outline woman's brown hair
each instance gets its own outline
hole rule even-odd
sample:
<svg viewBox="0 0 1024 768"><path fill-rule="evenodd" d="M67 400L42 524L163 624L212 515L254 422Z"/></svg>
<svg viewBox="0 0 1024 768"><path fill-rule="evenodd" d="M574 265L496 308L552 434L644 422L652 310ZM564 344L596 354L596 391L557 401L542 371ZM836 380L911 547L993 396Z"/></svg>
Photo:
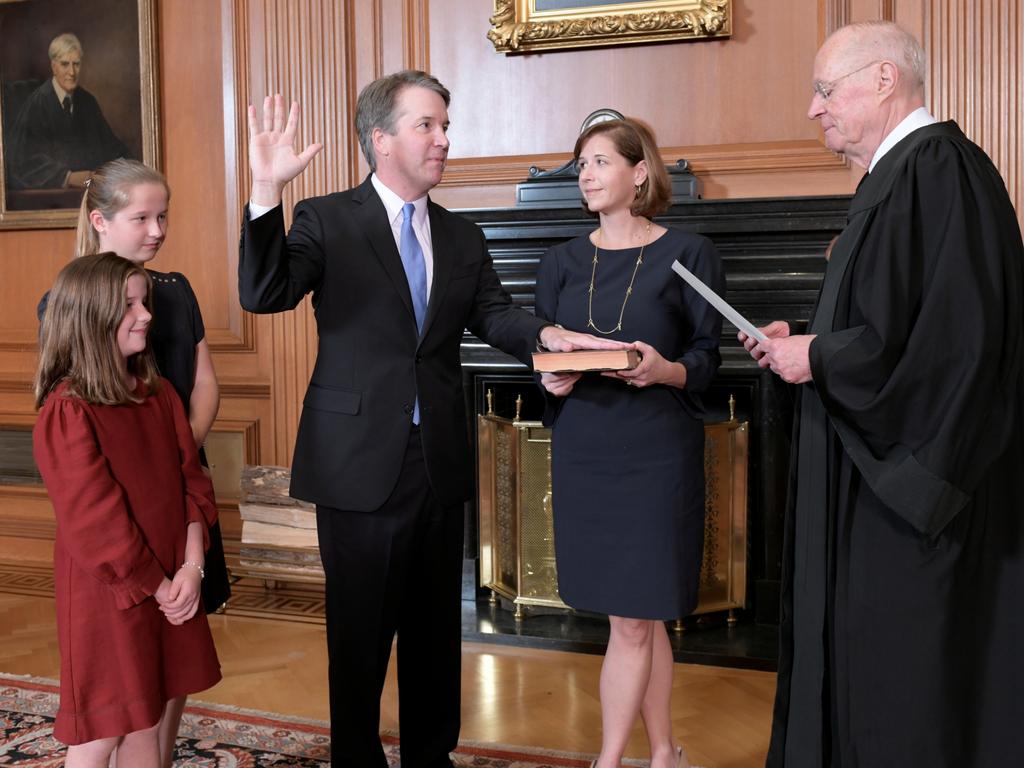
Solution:
<svg viewBox="0 0 1024 768"><path fill-rule="evenodd" d="M629 117L622 120L611 120L594 124L581 133L576 142L573 153L574 162L578 162L581 151L588 140L597 135L605 135L611 140L618 152L633 166L645 160L648 176L640 186L630 210L634 216L651 217L663 212L670 206L671 194L669 178L652 132L642 123ZM584 199L582 205L585 211L593 215Z"/></svg>
<svg viewBox="0 0 1024 768"><path fill-rule="evenodd" d="M138 275L146 281L145 307L151 309L152 281L145 269L113 253L107 252L74 259L61 270L51 291L41 330L39 363L34 383L35 403L38 409L61 381L67 381L67 393L93 404L116 405L137 401L122 374L123 360L117 341L117 330L126 312L126 289L129 278ZM148 341L146 348L127 360L128 371L141 381L148 393L154 392L159 384L157 370Z"/></svg>
<svg viewBox="0 0 1024 768"><path fill-rule="evenodd" d="M105 163L92 173L80 205L76 234L75 255L79 257L98 253L100 249L99 237L90 219L90 214L98 209L105 219L110 219L130 202L132 189L141 184L155 184L163 187L170 199L170 190L163 174L136 160L119 158Z"/></svg>

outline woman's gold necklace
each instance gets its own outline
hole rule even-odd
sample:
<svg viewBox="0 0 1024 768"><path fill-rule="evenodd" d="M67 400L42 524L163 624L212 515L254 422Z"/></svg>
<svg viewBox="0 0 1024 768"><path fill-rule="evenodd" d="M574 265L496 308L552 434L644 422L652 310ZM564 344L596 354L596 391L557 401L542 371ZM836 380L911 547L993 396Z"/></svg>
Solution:
<svg viewBox="0 0 1024 768"><path fill-rule="evenodd" d="M588 320L587 327L601 334L608 335L622 330L622 323L625 309L632 292L638 270L642 263L644 249L649 240L652 223L649 221L646 227L644 241L641 246L628 287L627 287L616 326L610 330L604 330L597 327L593 320L592 311L592 305L595 288L595 280L598 263L598 256L600 237L600 228L597 233L597 239L592 264L592 272L589 289L588 302Z"/></svg>

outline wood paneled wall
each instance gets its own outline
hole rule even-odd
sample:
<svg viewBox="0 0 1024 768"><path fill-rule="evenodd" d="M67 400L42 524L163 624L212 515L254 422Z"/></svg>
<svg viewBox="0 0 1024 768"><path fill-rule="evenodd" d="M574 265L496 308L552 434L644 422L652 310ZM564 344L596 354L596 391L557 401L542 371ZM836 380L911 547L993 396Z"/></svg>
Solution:
<svg viewBox="0 0 1024 768"><path fill-rule="evenodd" d="M1024 211L1024 3L1019 0L1002 0L982 3L963 0L943 0L927 4L923 38L929 59L928 103L934 114L941 119L955 119L967 135L984 148L998 167L1017 208L1019 219Z"/></svg>
<svg viewBox="0 0 1024 768"><path fill-rule="evenodd" d="M495 53L486 36L493 5L485 0L176 0L158 3L162 154L172 191L170 234L154 268L186 272L198 293L222 386L222 404L212 443L228 538L237 540L236 475L239 463L288 464L302 397L315 357L315 327L308 304L282 316L254 317L240 310L237 299L237 246L242 207L248 196L246 105L277 91L302 102L300 142L324 141L325 149L287 193L286 209L297 199L354 185L367 173L351 123L358 90L378 75L407 66L429 69L452 90L451 161L435 199L451 207L503 206L512 203L515 185L532 165L553 168L566 160L583 117L596 108L611 107L646 120L656 132L667 159L689 159L709 198L850 193L861 173L824 148L817 124L806 119L813 56L825 34L845 22L873 18L895 19L921 37L930 56L929 105L940 118L954 117L993 156L1020 211L1024 205L1022 95L1024 0L734 0L733 37L720 40L509 56ZM73 234L70 230L0 231L0 428L30 428L34 419L29 385L35 363L36 302L71 255ZM50 536L53 527L44 495L37 487L0 486L0 535Z"/></svg>

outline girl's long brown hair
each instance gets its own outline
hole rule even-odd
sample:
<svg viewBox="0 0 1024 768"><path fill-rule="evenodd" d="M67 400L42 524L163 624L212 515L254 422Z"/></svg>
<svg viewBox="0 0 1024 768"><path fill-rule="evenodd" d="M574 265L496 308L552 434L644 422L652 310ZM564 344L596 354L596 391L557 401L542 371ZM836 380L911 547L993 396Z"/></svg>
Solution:
<svg viewBox="0 0 1024 768"><path fill-rule="evenodd" d="M67 393L93 404L117 405L137 401L122 375L122 356L117 343L117 330L126 312L126 289L128 278L141 275L147 284L145 307L152 309L152 281L145 269L113 253L108 252L81 257L72 261L61 270L51 291L41 330L39 363L34 383L35 405L40 408L60 381L67 381ZM128 371L143 383L147 392L154 392L159 384L157 370L148 341L146 348L127 360Z"/></svg>

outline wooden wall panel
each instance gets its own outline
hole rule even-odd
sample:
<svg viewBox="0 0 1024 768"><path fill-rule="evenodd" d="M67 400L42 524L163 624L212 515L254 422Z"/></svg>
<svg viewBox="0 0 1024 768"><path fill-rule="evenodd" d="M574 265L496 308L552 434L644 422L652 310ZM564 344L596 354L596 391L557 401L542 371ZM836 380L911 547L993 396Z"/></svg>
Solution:
<svg viewBox="0 0 1024 768"><path fill-rule="evenodd" d="M164 169L172 192L167 240L151 266L162 271L181 271L189 278L200 304L206 326L211 329L229 329L229 316L241 316L236 304L229 301L228 285L234 282L223 256L232 240L221 223L227 214L224 188L223 109L220 78L221 64L221 25L219 12L195 14L195 3L161 3L159 24L163 40L161 47L161 103Z"/></svg>
<svg viewBox="0 0 1024 768"><path fill-rule="evenodd" d="M246 152L247 128L246 107L253 102L262 116L264 97L280 92L287 101L297 100L302 108L298 142L303 146L315 140L325 144L324 150L286 191L284 203L287 219L296 200L351 186L353 165L349 112L353 102L348 73L351 62L352 4L320 0L293 2L287 0L236 1L232 4L236 22L234 37L236 60L246 62L247 68L235 81L234 105L240 126L236 134L241 150L237 152L240 206L247 202L249 178ZM258 318L256 325L263 371L269 378L274 416L261 445L261 462L273 464L289 464L303 396L315 360L316 330L308 298L296 311Z"/></svg>
<svg viewBox="0 0 1024 768"><path fill-rule="evenodd" d="M492 4L459 0L430 0L430 61L433 72L453 91L450 169L438 194L452 205L468 202L483 192L489 204L512 202L515 181L522 179L535 160L550 168L566 159L585 115L604 106L644 119L654 128L668 161L685 156L704 180L706 197L846 192L853 187L849 168L821 144L817 124L806 118L813 57L828 24L848 13L850 2L809 3L804 0L750 0L734 3L733 35L730 39L601 49L558 51L519 56L498 55L485 37ZM482 189L463 193L462 188L479 185Z"/></svg>
<svg viewBox="0 0 1024 768"><path fill-rule="evenodd" d="M861 172L823 148L817 124L805 118L813 57L823 37L840 23L871 18L894 18L923 39L929 59L928 103L939 118L954 117L996 160L1019 210L1024 207L1023 0L736 0L732 39L508 56L495 53L486 36L492 3L488 0L179 0L158 4L161 114L164 166L173 190L169 238L154 267L187 273L199 297L222 386L221 444L261 463L289 463L301 401L314 359L316 334L309 306L275 317L254 317L240 310L237 298L237 241L242 208L249 195L246 105L278 90L302 103L300 142L322 141L326 148L286 194L286 216L295 200L352 186L367 174L351 121L359 89L380 74L408 66L431 69L453 92L450 166L433 198L452 207L506 206L532 163L549 168L564 163L584 115L606 105L646 119L655 128L667 159L689 158L709 198L845 193L853 190ZM36 302L73 251L71 230L7 231L0 231L0 426L32 423L31 378L35 363ZM31 499L33 520L42 513L35 492L0 487L0 508L7 509ZM227 503L228 530L237 530L237 515Z"/></svg>
<svg viewBox="0 0 1024 768"><path fill-rule="evenodd" d="M986 150L1000 171L1017 208L1019 221L1024 222L1024 74L1024 0L993 0L981 3L964 0L933 0L927 4L925 23L925 41L930 73L928 99L933 112L940 119L955 119L967 135Z"/></svg>

